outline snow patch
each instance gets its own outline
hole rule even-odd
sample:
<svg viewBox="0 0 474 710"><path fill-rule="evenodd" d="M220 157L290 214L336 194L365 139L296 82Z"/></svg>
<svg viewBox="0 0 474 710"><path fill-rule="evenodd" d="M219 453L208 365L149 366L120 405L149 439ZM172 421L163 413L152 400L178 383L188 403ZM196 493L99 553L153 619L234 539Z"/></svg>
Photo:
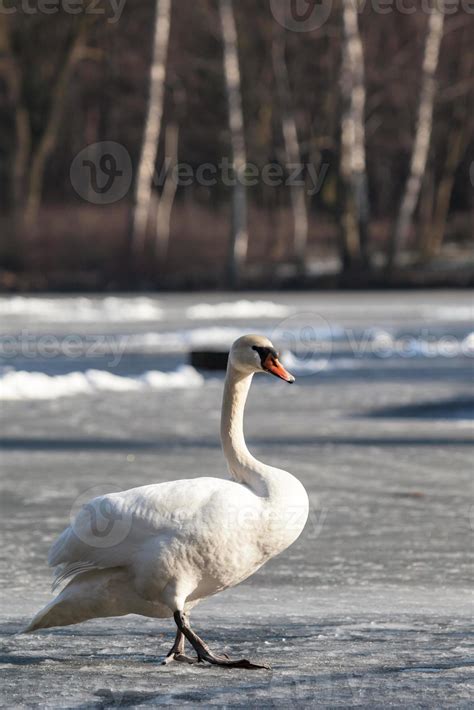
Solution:
<svg viewBox="0 0 474 710"><path fill-rule="evenodd" d="M184 389L201 387L204 383L204 378L193 368L189 366L182 366L171 372L149 371L138 377L126 377L118 376L106 371L96 370L89 370L85 372L72 372L66 375L50 376L40 372L8 371L0 377L0 400L35 400L56 399L61 397L81 395L92 395L100 391L119 392L124 392L173 389Z"/></svg>
<svg viewBox="0 0 474 710"><path fill-rule="evenodd" d="M424 315L428 317L433 317L441 320L454 321L469 321L473 319L474 315L474 306L462 305L455 306L428 307L424 309Z"/></svg>
<svg viewBox="0 0 474 710"><path fill-rule="evenodd" d="M85 297L63 298L46 298L15 296L16 297L0 298L0 316L24 317L42 321L63 322L119 322L152 321L161 320L163 316L163 310L155 299L147 297L110 297L93 299Z"/></svg>
<svg viewBox="0 0 474 710"><path fill-rule="evenodd" d="M214 304L208 304L204 303L189 307L186 311L186 316L192 320L208 320L216 318L244 319L253 318L282 318L288 316L291 311L287 306L266 301L258 301L240 300L233 302L225 302Z"/></svg>
<svg viewBox="0 0 474 710"><path fill-rule="evenodd" d="M469 333L464 339L462 343L462 350L463 354L467 355L474 356L474 332Z"/></svg>

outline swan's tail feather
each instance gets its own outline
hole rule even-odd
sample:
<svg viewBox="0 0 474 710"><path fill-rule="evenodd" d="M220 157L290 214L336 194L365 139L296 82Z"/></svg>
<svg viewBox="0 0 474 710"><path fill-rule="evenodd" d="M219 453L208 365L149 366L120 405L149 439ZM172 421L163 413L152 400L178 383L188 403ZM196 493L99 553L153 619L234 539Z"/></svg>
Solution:
<svg viewBox="0 0 474 710"><path fill-rule="evenodd" d="M52 591L55 592L64 582L85 572L100 569L100 567L90 562L79 562L60 565L57 566L54 572L54 578L52 584Z"/></svg>
<svg viewBox="0 0 474 710"><path fill-rule="evenodd" d="M37 614L22 633L30 633L42 629L66 626L80 623L91 619L125 615L131 613L140 613L140 607L136 596L130 594L130 579L127 571L122 568L112 568L101 570L89 570L75 576L59 594L56 598Z"/></svg>
<svg viewBox="0 0 474 710"><path fill-rule="evenodd" d="M20 632L23 633L31 633L41 629L50 628L56 626L61 626L60 617L57 607L60 606L54 600L35 615L31 622Z"/></svg>

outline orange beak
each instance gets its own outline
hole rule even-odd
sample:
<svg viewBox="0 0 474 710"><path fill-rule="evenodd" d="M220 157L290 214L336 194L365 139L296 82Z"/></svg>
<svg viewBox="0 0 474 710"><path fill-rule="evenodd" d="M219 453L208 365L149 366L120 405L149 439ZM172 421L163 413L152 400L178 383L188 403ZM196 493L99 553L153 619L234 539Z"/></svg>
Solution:
<svg viewBox="0 0 474 710"><path fill-rule="evenodd" d="M295 383L295 377L288 372L282 365L277 358L270 354L269 354L263 363L263 369L268 372L289 383Z"/></svg>

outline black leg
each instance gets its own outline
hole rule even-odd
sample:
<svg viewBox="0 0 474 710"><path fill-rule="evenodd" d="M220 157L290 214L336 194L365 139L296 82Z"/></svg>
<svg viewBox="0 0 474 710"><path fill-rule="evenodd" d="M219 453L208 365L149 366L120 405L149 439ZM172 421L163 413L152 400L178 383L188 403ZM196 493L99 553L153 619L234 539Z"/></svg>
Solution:
<svg viewBox="0 0 474 710"><path fill-rule="evenodd" d="M218 656L213 653L207 645L191 628L186 616L180 611L175 611L174 618L179 632L185 636L194 648L197 653L199 661L204 661L213 665L217 665L225 667L253 669L269 669L269 666L261 664L255 664L245 659L233 661L226 656Z"/></svg>
<svg viewBox="0 0 474 710"><path fill-rule="evenodd" d="M199 659L194 659L189 657L184 654L185 638L184 634L178 628L176 636L175 641L171 649L165 658L162 662L162 665L167 665L174 661L183 662L191 664L196 663Z"/></svg>

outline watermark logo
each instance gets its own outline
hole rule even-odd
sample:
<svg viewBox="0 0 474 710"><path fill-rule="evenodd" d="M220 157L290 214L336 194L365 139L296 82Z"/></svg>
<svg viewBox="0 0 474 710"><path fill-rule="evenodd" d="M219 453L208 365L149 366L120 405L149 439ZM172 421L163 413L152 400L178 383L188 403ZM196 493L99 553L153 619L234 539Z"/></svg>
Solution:
<svg viewBox="0 0 474 710"><path fill-rule="evenodd" d="M95 205L105 205L114 203L126 196L131 186L133 176L132 163L129 153L123 145L113 141L103 141L89 145L78 153L71 164L70 173L71 184L78 195L85 200Z"/></svg>
<svg viewBox="0 0 474 710"><path fill-rule="evenodd" d="M333 335L331 326L327 320L319 314L314 312L300 312L292 315L280 322L272 332L270 338L284 353L284 364L295 376L313 375L326 369L332 353L332 345Z"/></svg>
<svg viewBox="0 0 474 710"><path fill-rule="evenodd" d="M248 161L239 173L233 163L228 157L224 157L217 163L202 163L196 166L183 162L178 163L166 156L160 168L154 172L152 181L155 188L163 188L169 179L176 187L185 188L195 185L206 188L211 188L221 185L232 189L240 184L247 189L263 186L274 188L298 188L305 191L310 198L320 193L330 169L330 163L322 163L318 166L312 163L284 163L273 162L260 165ZM131 186L133 178L133 170L130 156L124 145L111 141L104 141L89 145L78 153L71 164L70 177L73 188L79 196L90 203L104 205L116 202L125 197Z"/></svg>
<svg viewBox="0 0 474 710"><path fill-rule="evenodd" d="M309 32L317 29L323 26L328 19L332 9L332 0L270 0L271 9L274 17L278 23L287 29L296 32Z"/></svg>
<svg viewBox="0 0 474 710"><path fill-rule="evenodd" d="M309 32L320 28L328 21L333 8L333 0L270 0L271 11L276 21L286 29L296 32ZM414 0L349 0L353 10L360 16L370 7L371 12L378 15L387 15L395 13L410 16L418 13L430 15L438 11L447 17L461 11L467 14L473 14L474 9L471 0L422 0L418 2Z"/></svg>
<svg viewBox="0 0 474 710"><path fill-rule="evenodd" d="M98 485L86 490L77 497L71 509L70 518L71 526L76 536L84 543L90 547L103 549L112 547L124 541L130 532L133 521L132 516L124 512L113 498L110 485Z"/></svg>

